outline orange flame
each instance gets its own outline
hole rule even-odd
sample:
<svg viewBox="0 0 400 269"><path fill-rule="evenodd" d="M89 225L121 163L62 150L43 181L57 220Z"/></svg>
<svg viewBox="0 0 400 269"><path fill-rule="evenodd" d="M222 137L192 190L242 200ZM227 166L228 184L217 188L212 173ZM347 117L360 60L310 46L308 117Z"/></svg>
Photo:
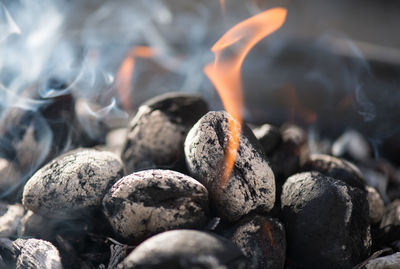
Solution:
<svg viewBox="0 0 400 269"><path fill-rule="evenodd" d="M135 58L151 58L156 55L156 51L150 47L144 46L137 46L133 47L123 61L117 74L116 79L116 86L117 92L121 101L122 106L126 111L130 111L132 109L131 104L131 82L135 64Z"/></svg>
<svg viewBox="0 0 400 269"><path fill-rule="evenodd" d="M222 14L225 15L226 11L225 13L226 9L225 4L225 0L219 0L220 5Z"/></svg>
<svg viewBox="0 0 400 269"><path fill-rule="evenodd" d="M222 185L226 184L228 180L234 164L239 143L239 139L241 131L241 125L243 105L243 96L241 86L241 80L240 71L243 61L250 50L261 40L281 27L285 21L287 10L283 8L274 8L263 12L237 24L222 36L214 45L211 49L215 56L215 61L205 66L204 72L214 85L218 92L226 110L236 120L229 120L229 130L231 137L228 142L228 145L224 163L225 168L222 177ZM240 47L229 57L221 60L222 54L225 50L241 41Z"/></svg>

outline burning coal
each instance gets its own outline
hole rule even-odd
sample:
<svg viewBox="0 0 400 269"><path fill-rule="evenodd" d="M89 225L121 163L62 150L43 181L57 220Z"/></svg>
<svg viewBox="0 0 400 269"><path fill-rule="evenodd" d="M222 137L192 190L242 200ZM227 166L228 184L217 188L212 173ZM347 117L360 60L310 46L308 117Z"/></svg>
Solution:
<svg viewBox="0 0 400 269"><path fill-rule="evenodd" d="M276 8L264 12L246 20L236 25L221 37L211 49L215 55L215 60L213 64L208 64L204 69L205 73L213 83L218 91L227 112L232 115L235 121L229 121L229 129L232 134L232 138L228 142L225 165L225 171L221 181L223 186L228 180L234 164L238 147L241 130L240 123L242 122L244 101L243 103L242 83L240 71L243 62L246 56L255 44L282 26L286 16L286 10L282 8Z"/></svg>

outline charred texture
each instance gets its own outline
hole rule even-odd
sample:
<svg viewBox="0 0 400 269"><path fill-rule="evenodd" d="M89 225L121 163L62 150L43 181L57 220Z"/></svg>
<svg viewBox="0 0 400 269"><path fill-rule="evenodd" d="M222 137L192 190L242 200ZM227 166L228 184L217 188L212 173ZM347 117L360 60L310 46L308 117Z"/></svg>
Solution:
<svg viewBox="0 0 400 269"><path fill-rule="evenodd" d="M207 105L201 97L193 95L181 93L171 93L153 98L139 108L139 112L132 121L128 133L127 139L122 151L122 159L126 166L128 173L140 170L154 168L165 168L174 169L180 171L185 171L183 148L183 144L187 133L194 123L204 114L208 111Z"/></svg>
<svg viewBox="0 0 400 269"><path fill-rule="evenodd" d="M295 264L307 267L320 268L351 268L368 257L371 245L371 239L369 222L368 205L365 191L350 186L343 182L316 172L292 175L284 185L281 200L283 218L287 232L288 248L288 257Z"/></svg>
<svg viewBox="0 0 400 269"><path fill-rule="evenodd" d="M132 242L137 243L154 234L171 229L184 228L202 228L207 223L208 217L208 194L206 189L200 183L189 177L180 173L168 170L148 170L137 172L123 178L115 184L104 198L103 203L104 211L114 229L117 236L127 242Z"/></svg>
<svg viewBox="0 0 400 269"><path fill-rule="evenodd" d="M252 214L238 221L230 230L229 239L242 250L247 258L247 264L246 268L253 269L269 268L274 269L280 269L284 268L286 257L286 240L285 229L282 223L277 219L270 218L265 216L257 215Z"/></svg>
<svg viewBox="0 0 400 269"><path fill-rule="evenodd" d="M44 216L52 218L67 218L85 213L100 207L103 197L112 184L124 175L124 168L122 163L118 156L109 152L85 149L79 149L60 156L40 169L29 179L24 188L23 199L24 206L29 209Z"/></svg>
<svg viewBox="0 0 400 269"><path fill-rule="evenodd" d="M145 241L141 244L133 251L120 263L118 268L124 269L137 268L156 268L175 269L198 268L210 269L219 268L227 268L234 269L245 268L246 263L246 259L238 247L228 240L219 236L204 232L187 230L176 230L162 233L151 238Z"/></svg>
<svg viewBox="0 0 400 269"><path fill-rule="evenodd" d="M209 112L198 121L190 131L185 142L185 155L188 168L192 176L206 186L210 194L211 205L216 214L225 220L234 221L254 210L259 210L265 212L269 211L273 207L275 200L275 180L271 169L264 155L261 147L251 130L243 123L236 159L230 176L226 183L224 183L222 177L225 168L224 164L226 151L234 149L227 149L228 141L232 136L228 127L228 119L233 120L231 116L225 112Z"/></svg>

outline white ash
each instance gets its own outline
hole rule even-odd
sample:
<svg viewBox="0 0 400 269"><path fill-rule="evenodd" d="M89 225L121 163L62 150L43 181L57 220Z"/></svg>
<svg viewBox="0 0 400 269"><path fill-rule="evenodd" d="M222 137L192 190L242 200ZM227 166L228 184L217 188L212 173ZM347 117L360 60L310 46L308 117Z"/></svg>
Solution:
<svg viewBox="0 0 400 269"><path fill-rule="evenodd" d="M19 252L18 256L16 260L16 269L23 269L27 268L38 269L62 269L63 267L61 262L61 258L58 250L49 242L43 240L35 239L18 239L13 242L14 248Z"/></svg>
<svg viewBox="0 0 400 269"><path fill-rule="evenodd" d="M253 210L258 210L267 212L274 206L275 198L275 180L274 175L267 161L260 145L251 130L244 124L242 126L242 132L240 136L239 145L233 169L226 184L222 184L222 176L224 173L224 162L228 144L228 138L233 138L228 127L228 119L234 120L228 113L220 111L221 112L209 112L198 121L189 132L185 142L185 153L187 165L191 175L205 185L209 192L213 208L218 215L225 220L232 221L236 220Z"/></svg>
<svg viewBox="0 0 400 269"><path fill-rule="evenodd" d="M183 228L202 228L207 223L208 201L208 193L205 187L195 180L190 177L175 171L167 170L146 170L131 174L123 178L113 185L109 192L104 196L103 205L104 211L116 233L120 237L129 242L139 242L153 234L172 229Z"/></svg>
<svg viewBox="0 0 400 269"><path fill-rule="evenodd" d="M396 253L386 256L373 259L368 262L365 266L366 269L396 269L400 267L400 252L396 252Z"/></svg>
<svg viewBox="0 0 400 269"><path fill-rule="evenodd" d="M129 173L136 171L153 168L165 168L184 171L183 144L188 131L199 118L208 111L208 107L205 101L201 97L196 95L176 92L157 96L149 100L140 107L137 114L132 120L129 127L128 134L121 156Z"/></svg>
<svg viewBox="0 0 400 269"><path fill-rule="evenodd" d="M24 188L22 201L24 206L28 209L47 217L54 218L68 218L74 215L78 212L82 212L94 208L100 208L102 200L108 189L119 179L123 176L124 172L123 164L118 156L110 152L87 149L80 149L67 153L55 159L40 169L29 179Z"/></svg>

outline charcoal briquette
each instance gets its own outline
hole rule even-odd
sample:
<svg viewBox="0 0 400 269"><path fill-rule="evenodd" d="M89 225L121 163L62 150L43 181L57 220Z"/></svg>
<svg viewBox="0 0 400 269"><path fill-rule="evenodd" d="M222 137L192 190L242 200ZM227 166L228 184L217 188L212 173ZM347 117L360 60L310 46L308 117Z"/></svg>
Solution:
<svg viewBox="0 0 400 269"><path fill-rule="evenodd" d="M59 252L56 247L49 242L44 240L34 239L18 239L13 242L14 249L15 248L18 254L16 260L16 269L27 269L25 268L39 269L43 268L50 269L62 269L63 267L61 262L61 258Z"/></svg>
<svg viewBox="0 0 400 269"><path fill-rule="evenodd" d="M103 209L118 237L127 242L132 242L137 243L154 234L168 230L180 228L201 228L206 225L208 219L207 215L208 211L208 193L205 187L189 176L170 170L146 170L134 173L123 178L114 184L103 200Z"/></svg>
<svg viewBox="0 0 400 269"><path fill-rule="evenodd" d="M125 164L128 173L151 168L178 169L184 172L183 144L187 133L194 123L204 114L208 111L207 103L200 97L195 95L183 93L168 93L149 100L140 107L137 114L131 122L129 127L127 139L122 151L122 159Z"/></svg>
<svg viewBox="0 0 400 269"><path fill-rule="evenodd" d="M233 168L227 182L223 182L223 177L225 170L225 156L227 151L233 149L228 149L228 141L232 138L232 134L229 129L229 120L235 121L228 113L221 111L217 112L210 112L203 116L194 126L190 131L185 142L185 153L187 165L190 172L193 177L201 182L209 191L212 208L218 216L228 221L234 221L254 210L258 210L263 212L267 212L274 206L275 198L275 182L274 175L266 159L261 146L252 132L244 123L242 126L242 131L240 135L238 148Z"/></svg>
<svg viewBox="0 0 400 269"><path fill-rule="evenodd" d="M242 219L234 226L232 235L229 237L234 244L241 248L241 249L247 258L248 263L246 268L253 269L261 269L265 268L278 269L284 268L286 256L286 240L285 229L282 223L277 219L259 215L251 215Z"/></svg>
<svg viewBox="0 0 400 269"><path fill-rule="evenodd" d="M230 241L222 237L209 233L191 230L175 230L159 234L145 241L141 244L133 251L119 264L118 269L125 269L144 268L153 269L159 268L168 269L183 269L192 268L215 269L221 268L233 269L246 268L246 259L241 250Z"/></svg>
<svg viewBox="0 0 400 269"><path fill-rule="evenodd" d="M119 157L111 152L88 149L78 149L65 154L55 159L40 169L29 179L24 188L22 201L24 206L36 213L51 218L69 218L72 216L101 207L101 202L105 194L112 185L114 183L124 175L124 167Z"/></svg>
<svg viewBox="0 0 400 269"><path fill-rule="evenodd" d="M363 178L361 171L353 164L345 160L328 155L322 154L312 154L305 163L302 168L303 171L317 171L323 174L345 182L352 187L356 187L361 189L365 189L366 184Z"/></svg>
<svg viewBox="0 0 400 269"><path fill-rule="evenodd" d="M371 222L371 223L375 224L379 224L383 217L385 210L384 203L381 197L381 196L376 189L372 187L367 185L366 187L368 203L369 205L369 214Z"/></svg>
<svg viewBox="0 0 400 269"><path fill-rule="evenodd" d="M279 129L276 127L272 125L268 124L264 124L256 128L252 129L254 134L260 143L263 148L266 155L268 155L274 151L279 145L282 141L282 137Z"/></svg>
<svg viewBox="0 0 400 269"><path fill-rule="evenodd" d="M349 186L344 182L324 175L318 172L306 172L291 176L284 184L281 198L283 219L287 233L288 257L293 263L308 268L351 268L368 257L371 245L368 205L365 191Z"/></svg>

